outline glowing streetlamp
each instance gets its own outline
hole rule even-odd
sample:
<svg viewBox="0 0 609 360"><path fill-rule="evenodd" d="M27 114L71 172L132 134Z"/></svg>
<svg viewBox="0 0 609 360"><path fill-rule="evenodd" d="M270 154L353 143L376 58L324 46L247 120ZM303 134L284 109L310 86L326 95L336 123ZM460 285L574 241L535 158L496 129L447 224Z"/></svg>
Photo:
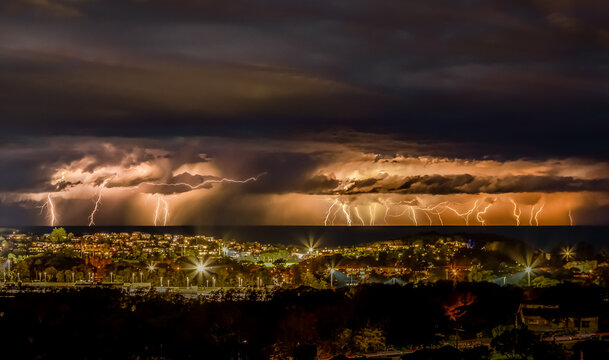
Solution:
<svg viewBox="0 0 609 360"><path fill-rule="evenodd" d="M563 259L567 261L568 262L569 260L575 256L575 252L573 248L568 246L564 248L563 247L561 254Z"/></svg>
<svg viewBox="0 0 609 360"><path fill-rule="evenodd" d="M525 269L526 274L527 272L528 280L528 285L530 288L531 284L531 276L532 268L529 266L528 265Z"/></svg>
<svg viewBox="0 0 609 360"><path fill-rule="evenodd" d="M333 285L333 280L335 269L333 268L330 269L331 281L331 288Z"/></svg>
<svg viewBox="0 0 609 360"><path fill-rule="evenodd" d="M195 269L198 273L202 282L203 279L203 274L206 270L206 268L205 264L201 263L200 263L196 265Z"/></svg>

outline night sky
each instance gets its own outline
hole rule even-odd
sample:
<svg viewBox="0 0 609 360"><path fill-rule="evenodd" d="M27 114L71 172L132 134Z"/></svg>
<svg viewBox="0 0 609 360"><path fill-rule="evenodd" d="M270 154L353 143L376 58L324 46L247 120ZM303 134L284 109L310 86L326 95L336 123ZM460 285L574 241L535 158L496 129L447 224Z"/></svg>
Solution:
<svg viewBox="0 0 609 360"><path fill-rule="evenodd" d="M609 4L606 0L360 1L337 1L51 0L5 0L0 3L0 225L241 225L560 225L609 224Z"/></svg>

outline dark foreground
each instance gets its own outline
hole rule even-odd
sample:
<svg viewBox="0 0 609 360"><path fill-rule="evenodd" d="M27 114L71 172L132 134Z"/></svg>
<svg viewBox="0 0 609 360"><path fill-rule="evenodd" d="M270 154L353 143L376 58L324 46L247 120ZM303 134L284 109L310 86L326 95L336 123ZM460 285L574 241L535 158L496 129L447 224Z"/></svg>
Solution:
<svg viewBox="0 0 609 360"><path fill-rule="evenodd" d="M76 290L16 291L0 293L0 329L4 352L17 354L20 359L326 359L344 356L363 357L367 354L390 351L405 359L491 359L515 358L544 359L582 359L609 359L608 343L602 341L602 332L609 330L609 305L607 288L566 284L550 288L525 290L512 286L502 287L489 283L465 283L439 282L433 285L411 286L368 285L334 290L314 290L310 288L277 291L266 301L261 301L253 294L251 298L233 297L226 293L216 299L187 299L179 295L148 292L135 296L113 289L87 288ZM524 328L519 313L522 302L532 302L558 304L556 316L567 318L595 315L599 319L597 332L583 337L569 337L535 333Z"/></svg>

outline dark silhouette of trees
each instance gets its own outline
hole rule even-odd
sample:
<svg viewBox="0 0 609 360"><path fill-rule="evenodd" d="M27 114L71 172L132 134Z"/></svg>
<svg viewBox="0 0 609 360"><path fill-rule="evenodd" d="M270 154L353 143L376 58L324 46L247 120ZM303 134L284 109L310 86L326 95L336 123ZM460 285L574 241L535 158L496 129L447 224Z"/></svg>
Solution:
<svg viewBox="0 0 609 360"><path fill-rule="evenodd" d="M358 354L388 349L419 349L413 355L406 355L403 359L488 359L488 348L460 349L449 347L433 350L440 342L454 336L457 328L462 334L474 334L503 325L492 341L493 348L511 358L525 358L530 355L536 360L565 359L563 349L550 343L542 342L525 328L513 328L515 314L525 295L520 288L499 286L488 283L460 283L455 285L448 280L433 284L414 286L375 285L319 290L308 287L278 290L270 295L252 289L244 294L236 290L220 291L209 298L186 298L179 294L150 292L128 293L119 290L87 287L77 290L51 290L23 289L19 292L7 292L0 296L0 329L4 345L19 350L22 359L153 359L309 359ZM601 311L605 293L597 287L564 286L545 289L530 289L526 296L540 299L562 297L561 306L571 309L578 307L578 294L582 294ZM602 354L604 344L590 342L580 347L587 354Z"/></svg>

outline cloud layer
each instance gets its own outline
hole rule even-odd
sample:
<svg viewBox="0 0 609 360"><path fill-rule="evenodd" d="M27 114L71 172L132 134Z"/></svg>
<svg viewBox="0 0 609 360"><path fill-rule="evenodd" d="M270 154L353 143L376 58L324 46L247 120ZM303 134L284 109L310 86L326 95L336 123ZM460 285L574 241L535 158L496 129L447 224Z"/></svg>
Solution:
<svg viewBox="0 0 609 360"><path fill-rule="evenodd" d="M50 135L163 136L201 135L285 137L336 128L395 135L408 141L454 142L455 156L505 158L571 156L607 159L608 150L603 134L607 133L608 71L606 66L609 43L609 5L603 0L584 1L498 0L415 3L392 0L371 1L309 1L305 3L240 0L224 4L191 0L184 1L30 0L8 0L0 4L0 88L11 89L0 98L0 111L7 133Z"/></svg>
<svg viewBox="0 0 609 360"><path fill-rule="evenodd" d="M49 223L49 201L53 201L61 224L87 224L95 199L102 198L102 207L94 216L96 224L148 224L162 221L159 212L169 211L171 224L441 224L534 224L608 224L609 130L609 67L609 4L604 0L524 0L407 2L396 0L317 0L302 2L236 0L230 2L145 0L9 0L0 2L0 89L6 89L0 97L0 224Z"/></svg>
<svg viewBox="0 0 609 360"><path fill-rule="evenodd" d="M101 205L92 218L94 224L311 224L415 224L508 224L561 224L580 223L602 223L603 217L590 217L597 209L608 205L609 163L574 158L506 161L461 159L428 155L424 146L384 137L383 153L373 152L364 133L339 134L342 139L351 138L351 142L336 143L321 136L288 140L249 140L219 137L165 138L161 139L139 138L51 137L36 143L17 141L3 145L1 163L13 170L0 181L0 218L4 223L18 222L43 224L52 221L49 201L54 204L56 223L86 225L98 199ZM521 221L515 218L516 213L523 215ZM378 135L369 135L377 140L382 140Z"/></svg>

